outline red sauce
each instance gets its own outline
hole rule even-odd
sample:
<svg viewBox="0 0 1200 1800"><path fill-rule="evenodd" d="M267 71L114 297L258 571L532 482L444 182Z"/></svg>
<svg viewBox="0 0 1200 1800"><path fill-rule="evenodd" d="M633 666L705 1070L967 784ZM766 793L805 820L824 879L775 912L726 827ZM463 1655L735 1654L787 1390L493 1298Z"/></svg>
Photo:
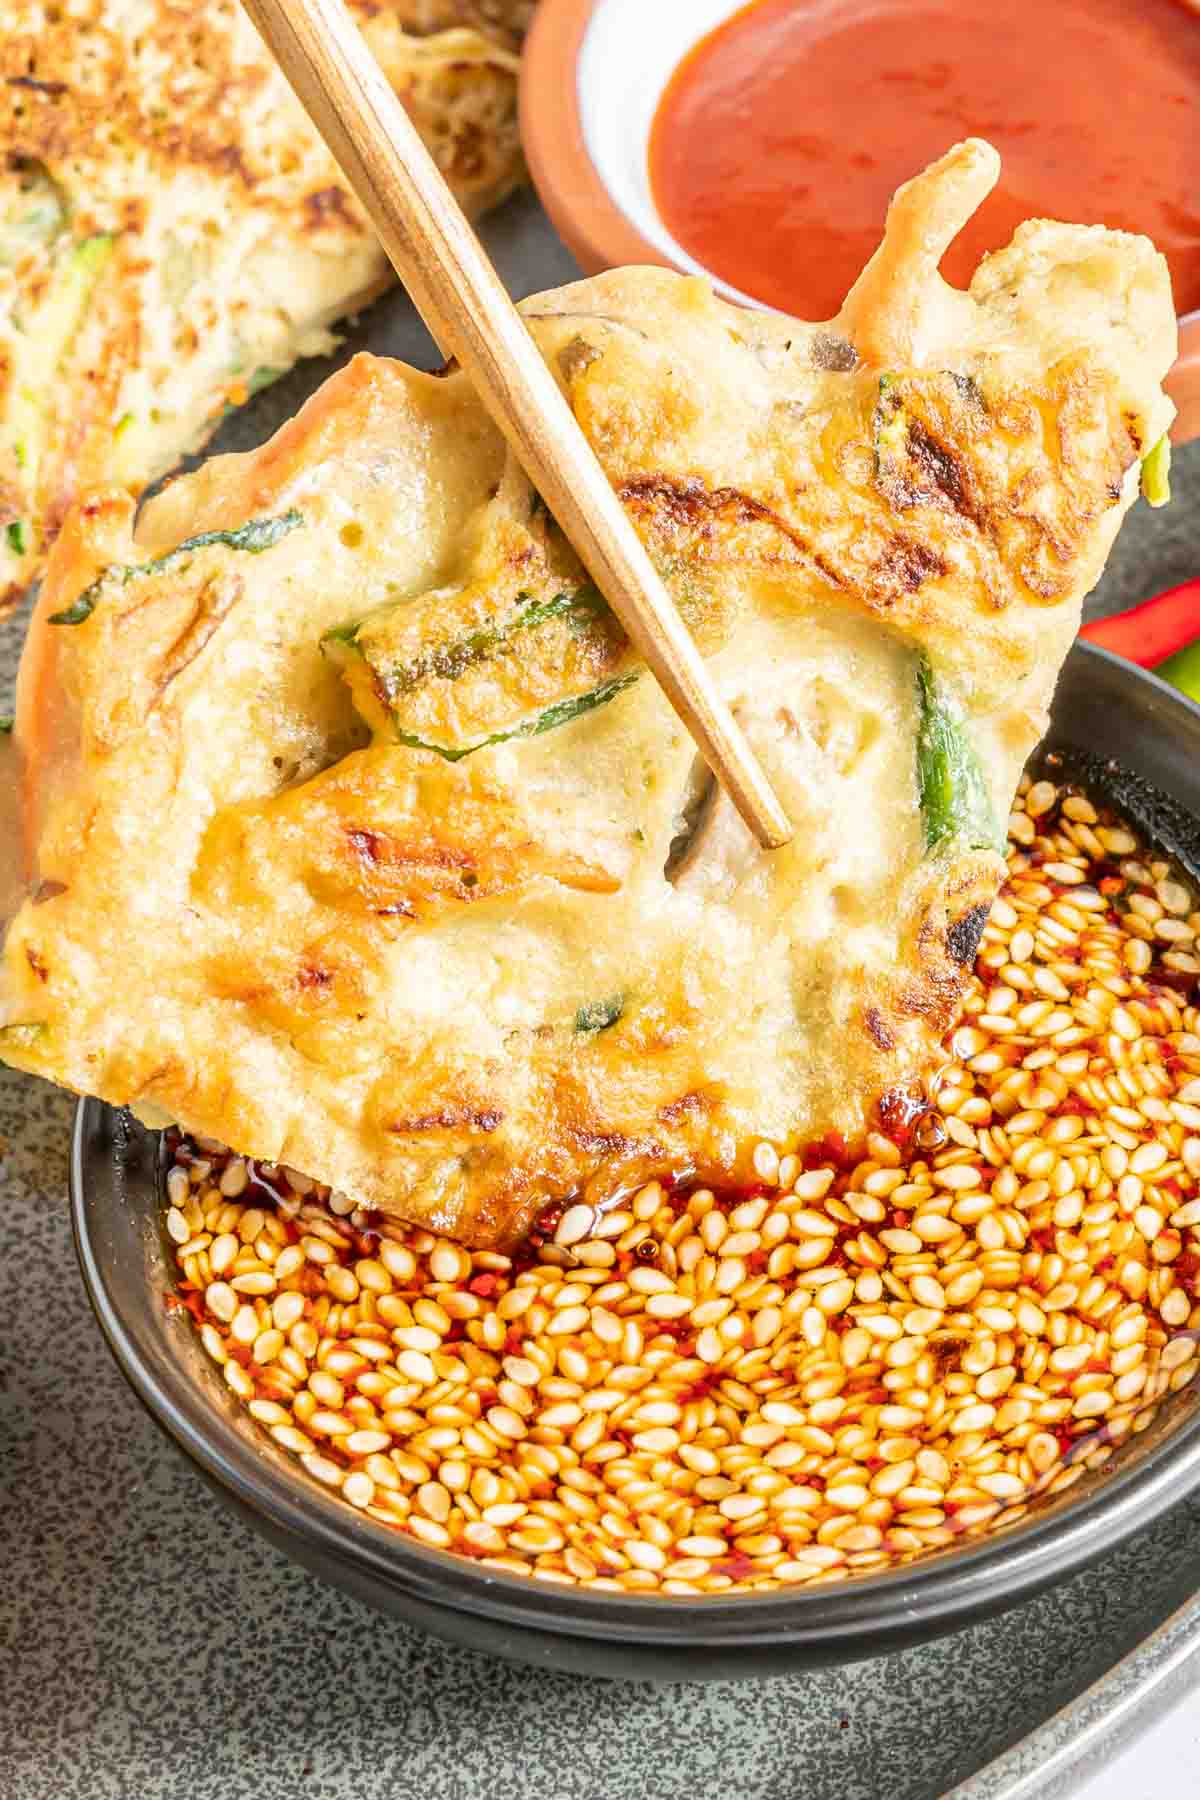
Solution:
<svg viewBox="0 0 1200 1800"><path fill-rule="evenodd" d="M651 180L660 215L676 239L709 270L761 302L814 319L831 317L878 242L887 204L895 188L965 135L981 135L996 145L1005 161L1001 183L948 253L942 271L964 286L983 252L1006 244L1020 220L1044 216L1147 232L1169 259L1180 313L1200 305L1200 16L1183 0L808 0L755 0L698 45L677 71L661 103L650 145Z"/></svg>

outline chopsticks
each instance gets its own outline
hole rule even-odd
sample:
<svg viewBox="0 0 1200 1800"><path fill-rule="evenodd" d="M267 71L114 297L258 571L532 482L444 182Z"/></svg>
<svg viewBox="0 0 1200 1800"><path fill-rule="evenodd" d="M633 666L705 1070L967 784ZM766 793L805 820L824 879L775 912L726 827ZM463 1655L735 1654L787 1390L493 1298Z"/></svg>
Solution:
<svg viewBox="0 0 1200 1800"><path fill-rule="evenodd" d="M793 829L728 707L718 693L692 638L526 327L437 167L340 0L243 0L248 13L373 222L384 249L436 341L467 372L486 408L684 723L708 765L757 839L767 849L789 841Z"/></svg>

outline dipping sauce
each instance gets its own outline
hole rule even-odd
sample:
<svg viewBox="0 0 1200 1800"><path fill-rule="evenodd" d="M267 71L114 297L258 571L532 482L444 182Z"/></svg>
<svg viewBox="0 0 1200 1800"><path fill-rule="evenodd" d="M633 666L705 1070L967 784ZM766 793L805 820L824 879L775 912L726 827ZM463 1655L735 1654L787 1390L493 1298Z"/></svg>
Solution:
<svg viewBox="0 0 1200 1800"><path fill-rule="evenodd" d="M756 0L703 40L680 66L665 94L652 132L649 167L656 204L669 231L705 268L759 301L815 320L833 315L878 243L889 198L899 185L966 135L985 136L1004 157L1001 184L968 225L942 263L946 278L965 287L983 252L1005 245L1022 219L1045 216L1148 233L1168 258L1180 314L1200 305L1200 13L1183 0L885 0Z"/></svg>

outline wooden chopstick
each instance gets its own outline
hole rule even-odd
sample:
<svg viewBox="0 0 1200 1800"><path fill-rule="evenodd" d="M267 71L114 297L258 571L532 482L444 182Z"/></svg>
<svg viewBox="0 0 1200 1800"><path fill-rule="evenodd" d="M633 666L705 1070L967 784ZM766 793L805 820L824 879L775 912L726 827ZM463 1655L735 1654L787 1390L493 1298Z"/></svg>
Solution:
<svg viewBox="0 0 1200 1800"><path fill-rule="evenodd" d="M434 338L469 374L484 404L746 823L765 848L789 841L793 829L727 705L716 690L696 646L526 327L437 167L340 0L244 0L245 8L372 220L384 248Z"/></svg>

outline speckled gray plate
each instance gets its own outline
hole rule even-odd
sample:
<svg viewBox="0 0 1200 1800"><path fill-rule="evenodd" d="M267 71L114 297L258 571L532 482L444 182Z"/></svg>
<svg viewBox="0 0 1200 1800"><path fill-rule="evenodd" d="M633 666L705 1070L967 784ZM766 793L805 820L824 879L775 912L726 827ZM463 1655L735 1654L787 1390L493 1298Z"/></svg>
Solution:
<svg viewBox="0 0 1200 1800"><path fill-rule="evenodd" d="M66 1201L71 1099L0 1070L0 1637L7 1676L0 1689L0 1796L7 1800L506 1800L930 1800L965 1781L971 1800L1024 1800L1044 1789L1025 1772L1059 1758L1056 1781L1086 1726L1085 1755L1105 1754L1109 1730L1170 1689L1200 1641L1200 1601L1153 1635L1200 1586L1200 1500L1191 1500L1082 1576L1009 1614L924 1647L836 1669L758 1682L666 1687L593 1683L549 1670L524 1670L436 1642L324 1587L229 1517L137 1405L106 1352L73 1264ZM1139 508L1127 524L1092 610L1111 612L1200 571L1200 444L1176 460L1176 505L1160 515ZM574 272L529 200L509 206L488 235L514 292L533 292ZM395 295L372 312L354 341L430 364L436 359L408 306ZM221 448L256 442L293 407L324 371L308 368L262 396ZM0 711L4 710L20 634L14 623L0 627Z"/></svg>

